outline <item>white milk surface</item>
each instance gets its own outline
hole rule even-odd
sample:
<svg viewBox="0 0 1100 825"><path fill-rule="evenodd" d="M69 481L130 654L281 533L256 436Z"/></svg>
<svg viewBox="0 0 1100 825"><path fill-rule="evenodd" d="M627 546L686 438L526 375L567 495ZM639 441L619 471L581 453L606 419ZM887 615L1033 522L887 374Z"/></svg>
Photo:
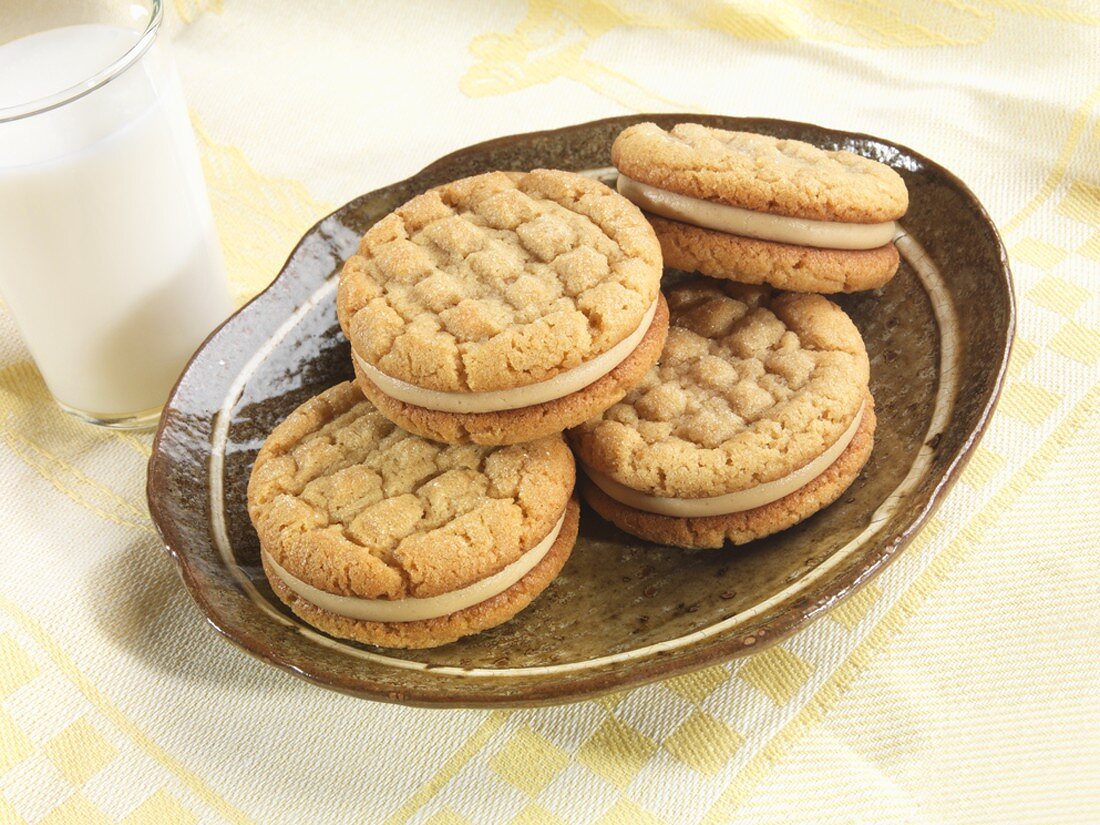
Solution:
<svg viewBox="0 0 1100 825"><path fill-rule="evenodd" d="M100 89L56 109L0 125L0 288L53 395L67 407L105 419L160 407L189 355L232 308L186 108L175 72L155 44L138 62ZM100 24L62 27L0 45L0 107L31 101L81 83L110 65L138 40L138 31Z"/></svg>

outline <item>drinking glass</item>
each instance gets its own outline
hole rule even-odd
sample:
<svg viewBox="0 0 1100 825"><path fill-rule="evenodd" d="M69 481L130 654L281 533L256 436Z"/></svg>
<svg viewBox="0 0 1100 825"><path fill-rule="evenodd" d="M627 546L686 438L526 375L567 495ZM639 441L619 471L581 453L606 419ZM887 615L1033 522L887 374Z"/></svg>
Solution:
<svg viewBox="0 0 1100 825"><path fill-rule="evenodd" d="M189 355L232 308L194 138L180 83L161 37L161 0L59 3L54 0L0 0L0 291L51 393L62 409L92 423L117 428L146 427L155 421L168 393Z"/></svg>

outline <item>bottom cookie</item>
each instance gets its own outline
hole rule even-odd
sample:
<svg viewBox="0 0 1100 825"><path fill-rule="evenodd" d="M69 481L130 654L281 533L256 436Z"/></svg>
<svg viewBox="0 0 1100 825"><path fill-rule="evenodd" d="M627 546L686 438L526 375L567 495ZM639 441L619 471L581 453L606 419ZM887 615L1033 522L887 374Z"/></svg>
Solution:
<svg viewBox="0 0 1100 825"><path fill-rule="evenodd" d="M893 243L867 250L843 250L825 249L760 240L697 227L692 225L647 214L660 242L665 266L689 272L697 272L709 277L755 285L766 284L779 289L801 292L838 293L873 289L882 286L894 276L899 266L899 254Z"/></svg>
<svg viewBox="0 0 1100 825"><path fill-rule="evenodd" d="M376 622L351 619L318 607L295 593L279 576L270 564L266 553L262 554L265 574L276 595L302 620L332 636L381 647L414 649L440 646L504 623L528 606L556 577L571 554L577 535L579 523L579 506L575 500L570 500L557 538L541 560L522 578L506 590L484 601L448 615L426 620L402 622Z"/></svg>
<svg viewBox="0 0 1100 825"><path fill-rule="evenodd" d="M586 477L580 485L584 500L601 516L626 532L650 542L686 548L720 548L726 543L741 544L770 535L793 526L836 501L856 479L869 458L873 448L876 419L872 403L868 402L861 421L849 445L827 469L803 487L772 503L749 510L724 515L687 518L665 516L634 509L611 498Z"/></svg>

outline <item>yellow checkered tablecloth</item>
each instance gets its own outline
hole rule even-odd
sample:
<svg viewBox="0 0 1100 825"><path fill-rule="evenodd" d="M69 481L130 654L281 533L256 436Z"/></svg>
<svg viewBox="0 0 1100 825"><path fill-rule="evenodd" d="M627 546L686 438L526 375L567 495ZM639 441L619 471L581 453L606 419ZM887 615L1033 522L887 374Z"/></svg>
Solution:
<svg viewBox="0 0 1100 825"><path fill-rule="evenodd" d="M883 135L944 162L974 188L1004 232L1018 282L1019 334L1000 411L961 481L913 546L857 597L783 644L738 662L578 706L522 711L426 711L368 703L312 688L245 656L213 636L184 592L150 525L142 494L150 437L95 431L56 412L6 310L0 316L0 823L380 822L395 823L965 822L1100 821L1100 415L1100 7L1090 0L755 0L650 3L609 0L399 4L169 0L169 29L185 86L230 272L240 299L261 289L311 222L358 193L403 178L448 151L490 137L635 111L676 110L774 116Z"/></svg>

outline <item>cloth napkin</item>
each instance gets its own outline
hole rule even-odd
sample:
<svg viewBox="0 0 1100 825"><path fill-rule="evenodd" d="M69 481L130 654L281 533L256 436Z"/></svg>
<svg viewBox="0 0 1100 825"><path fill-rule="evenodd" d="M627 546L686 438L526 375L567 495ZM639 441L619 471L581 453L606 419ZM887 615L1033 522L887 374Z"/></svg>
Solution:
<svg viewBox="0 0 1100 825"><path fill-rule="evenodd" d="M459 823L987 822L1100 821L1100 415L1100 8L1089 0L747 0L696 3L539 0L489 3L176 0L167 3L167 31L182 75L230 277L240 301L262 289L311 223L361 192L407 177L446 152L484 139L631 112L674 111L773 116L880 135L924 152L962 176L988 207L1010 250L1021 311L1010 376L992 426L945 505L896 562L852 599L789 640L757 655L603 699L554 708L510 711L422 710L366 702L318 689L254 660L214 636L185 592L149 521L142 491L151 436L102 432L68 419L54 407L6 309L0 320L0 823Z"/></svg>

